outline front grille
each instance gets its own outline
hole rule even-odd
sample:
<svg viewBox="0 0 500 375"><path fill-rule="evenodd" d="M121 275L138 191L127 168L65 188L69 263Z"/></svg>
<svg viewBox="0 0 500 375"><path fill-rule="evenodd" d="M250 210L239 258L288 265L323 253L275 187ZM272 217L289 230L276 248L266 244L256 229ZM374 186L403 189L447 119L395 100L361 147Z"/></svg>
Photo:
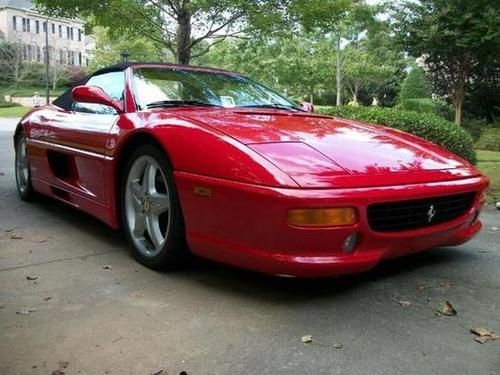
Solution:
<svg viewBox="0 0 500 375"><path fill-rule="evenodd" d="M367 211L369 224L374 231L387 232L408 230L426 227L453 220L466 213L473 203L476 192L467 193L447 196L397 202L374 204L369 206Z"/></svg>

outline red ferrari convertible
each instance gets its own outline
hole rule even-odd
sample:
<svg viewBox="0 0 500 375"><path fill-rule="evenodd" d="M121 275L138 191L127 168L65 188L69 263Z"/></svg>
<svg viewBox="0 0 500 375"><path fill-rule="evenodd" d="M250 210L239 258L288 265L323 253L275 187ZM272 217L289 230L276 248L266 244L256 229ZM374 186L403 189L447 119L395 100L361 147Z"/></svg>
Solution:
<svg viewBox="0 0 500 375"><path fill-rule="evenodd" d="M373 267L382 260L445 245L458 245L472 238L482 228L478 218L488 180L469 163L429 142L405 133L378 126L308 113L275 92L239 74L221 70L187 66L129 63L100 70L50 104L33 110L19 122L15 135L17 189L22 200L31 200L36 192L50 196L97 217L112 227L123 230L137 259L150 268L172 268L184 263L191 253L233 265L270 274L304 277L330 276L363 271Z"/></svg>

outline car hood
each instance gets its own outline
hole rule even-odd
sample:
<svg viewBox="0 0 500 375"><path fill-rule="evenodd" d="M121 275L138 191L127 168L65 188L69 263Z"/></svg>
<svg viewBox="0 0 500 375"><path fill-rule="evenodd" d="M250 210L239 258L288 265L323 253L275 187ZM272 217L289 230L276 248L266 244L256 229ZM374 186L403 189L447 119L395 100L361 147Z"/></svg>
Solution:
<svg viewBox="0 0 500 375"><path fill-rule="evenodd" d="M478 171L461 158L427 141L409 134L384 127L336 118L305 113L295 113L287 111L233 110L222 111L199 111L190 113L189 117L213 127L243 143L271 161L297 181L302 186L330 186L333 179L357 177L357 185L364 177L367 185L375 184L373 178L377 176L381 178L376 184L394 183L423 182L478 175Z"/></svg>

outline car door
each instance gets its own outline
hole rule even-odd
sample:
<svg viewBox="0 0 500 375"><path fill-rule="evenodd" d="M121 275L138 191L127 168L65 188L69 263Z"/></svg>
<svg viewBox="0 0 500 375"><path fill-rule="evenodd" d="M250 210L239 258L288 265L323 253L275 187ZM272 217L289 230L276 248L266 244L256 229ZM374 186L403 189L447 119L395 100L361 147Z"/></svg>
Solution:
<svg viewBox="0 0 500 375"><path fill-rule="evenodd" d="M105 177L106 171L106 147L110 130L118 120L120 115L113 109L104 105L72 102L70 110L47 110L40 113L37 121L31 124L31 139L33 144L43 148L42 159L38 161L44 164L41 168L35 168L46 172L42 178L52 186L63 191L56 190L60 198L72 202L71 194L97 203L104 206L108 206ZM125 84L123 71L115 71L93 76L87 81L86 85L100 87L113 99L122 101Z"/></svg>

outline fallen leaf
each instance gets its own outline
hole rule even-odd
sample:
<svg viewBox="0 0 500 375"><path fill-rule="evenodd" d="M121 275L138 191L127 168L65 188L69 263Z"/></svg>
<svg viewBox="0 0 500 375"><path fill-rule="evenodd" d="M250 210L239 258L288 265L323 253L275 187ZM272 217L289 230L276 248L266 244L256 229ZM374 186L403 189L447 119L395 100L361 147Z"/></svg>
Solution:
<svg viewBox="0 0 500 375"><path fill-rule="evenodd" d="M481 337L475 336L474 339L474 341L479 342L477 343L483 344L487 342L488 340L489 339L485 337Z"/></svg>
<svg viewBox="0 0 500 375"><path fill-rule="evenodd" d="M23 237L17 234L12 234L10 238L14 240L18 240L23 239Z"/></svg>
<svg viewBox="0 0 500 375"><path fill-rule="evenodd" d="M411 302L409 301L404 300L401 300L397 303L400 303L398 304L404 307L407 307L411 305Z"/></svg>
<svg viewBox="0 0 500 375"><path fill-rule="evenodd" d="M26 277L27 280L32 281L37 280L38 278L38 276L36 275L30 275Z"/></svg>
<svg viewBox="0 0 500 375"><path fill-rule="evenodd" d="M453 306L449 301L445 301L436 311L442 315L449 316L453 316L457 315L457 312Z"/></svg>
<svg viewBox="0 0 500 375"><path fill-rule="evenodd" d="M334 348L338 350L342 349L343 348L343 344L334 344Z"/></svg>
<svg viewBox="0 0 500 375"><path fill-rule="evenodd" d="M313 338L312 335L306 335L301 338L302 343L309 343L313 342Z"/></svg>
<svg viewBox="0 0 500 375"><path fill-rule="evenodd" d="M425 290L426 288L426 286L424 285L417 285L417 289L420 290Z"/></svg>
<svg viewBox="0 0 500 375"><path fill-rule="evenodd" d="M49 301L53 298L49 296L48 296L44 298L44 301Z"/></svg>
<svg viewBox="0 0 500 375"><path fill-rule="evenodd" d="M16 310L16 314L21 315L27 315L33 312L37 311L37 309L35 308L23 308L17 311Z"/></svg>
<svg viewBox="0 0 500 375"><path fill-rule="evenodd" d="M164 374L163 370L159 370L155 372L150 375L160 375Z"/></svg>
<svg viewBox="0 0 500 375"><path fill-rule="evenodd" d="M105 265L104 264L103 269L110 270L113 268L109 265Z"/></svg>
<svg viewBox="0 0 500 375"><path fill-rule="evenodd" d="M475 335L474 340L479 343L483 344L487 342L487 341L500 339L500 336L495 334L491 331L490 330L483 327L475 327L470 329L470 332Z"/></svg>

